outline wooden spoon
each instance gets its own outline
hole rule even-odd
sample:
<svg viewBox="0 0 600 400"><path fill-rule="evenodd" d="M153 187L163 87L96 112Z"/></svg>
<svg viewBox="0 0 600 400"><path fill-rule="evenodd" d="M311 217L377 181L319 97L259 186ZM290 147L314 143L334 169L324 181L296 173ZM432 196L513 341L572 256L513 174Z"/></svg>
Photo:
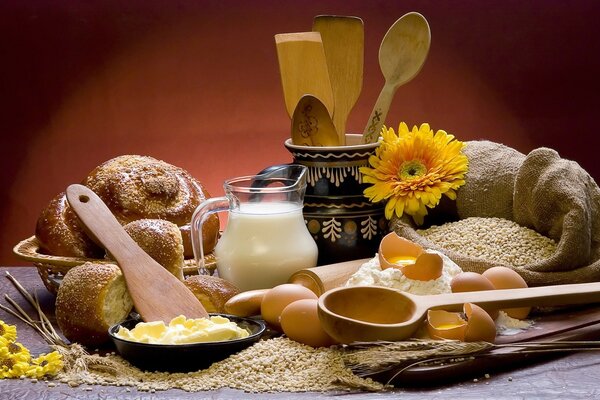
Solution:
<svg viewBox="0 0 600 400"><path fill-rule="evenodd" d="M412 12L404 15L391 26L383 39L379 51L379 64L385 79L385 84L376 102L363 133L363 143L372 143L376 142L388 112L394 95L398 87L414 78L423 66L428 54L431 38L430 28L425 18L420 13Z"/></svg>
<svg viewBox="0 0 600 400"><path fill-rule="evenodd" d="M321 37L319 32L300 32L302 33L275 34L275 39L282 84L287 112L291 118L300 98L306 94L311 94L320 99L327 109L330 116L333 115L334 107L333 95Z"/></svg>
<svg viewBox="0 0 600 400"><path fill-rule="evenodd" d="M335 107L333 115L333 122L338 133L340 145L345 145L346 122L349 114L356 102L362 89L363 79L364 45L364 29L363 22L359 17L345 16L321 15L315 17L313 23L313 31L320 32L325 53L328 70L332 88Z"/></svg>
<svg viewBox="0 0 600 400"><path fill-rule="evenodd" d="M181 314L189 318L198 318L209 317L201 303L185 285L142 250L126 232L100 198L90 189L82 185L75 184L68 187L66 193L70 205L93 237L112 254L122 271L136 310L144 321L163 321L167 322Z"/></svg>
<svg viewBox="0 0 600 400"><path fill-rule="evenodd" d="M318 303L320 320L325 331L341 343L348 343L356 341L375 341L379 340L396 341L411 337L421 325L428 309L442 309L450 311L461 311L464 303L473 303L485 308L489 307L500 309L527 306L549 306L600 302L600 283L587 283L529 288L480 291L424 296L412 295L393 288L367 286L347 287L332 289L321 296Z"/></svg>
<svg viewBox="0 0 600 400"><path fill-rule="evenodd" d="M339 138L328 111L323 103L317 98L309 94L301 97L292 116L292 122L291 135L293 144L309 146L339 146Z"/></svg>

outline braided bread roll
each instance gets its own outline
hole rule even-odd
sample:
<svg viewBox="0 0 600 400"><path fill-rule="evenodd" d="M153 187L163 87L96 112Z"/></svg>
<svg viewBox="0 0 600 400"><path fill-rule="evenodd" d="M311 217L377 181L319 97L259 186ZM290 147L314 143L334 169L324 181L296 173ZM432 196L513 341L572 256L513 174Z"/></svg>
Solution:
<svg viewBox="0 0 600 400"><path fill-rule="evenodd" d="M183 169L148 156L124 155L107 161L94 169L82 183L94 191L104 202L122 225L141 219L160 219L170 221L180 228L183 241L185 257L193 257L190 234L190 223L192 215L198 205L210 197L204 187ZM98 246L93 245L85 234L76 217L63 196L62 200L53 200L40 216L36 229L36 235L44 252L53 255L98 258L97 252ZM203 245L206 253L212 251L218 238L219 222L217 215L213 213L203 225Z"/></svg>
<svg viewBox="0 0 600 400"><path fill-rule="evenodd" d="M36 226L35 234L40 244L40 249L45 253L52 255L69 257L102 258L104 255L104 249L97 245L85 234L78 217L70 207L64 191L51 200L38 219Z"/></svg>

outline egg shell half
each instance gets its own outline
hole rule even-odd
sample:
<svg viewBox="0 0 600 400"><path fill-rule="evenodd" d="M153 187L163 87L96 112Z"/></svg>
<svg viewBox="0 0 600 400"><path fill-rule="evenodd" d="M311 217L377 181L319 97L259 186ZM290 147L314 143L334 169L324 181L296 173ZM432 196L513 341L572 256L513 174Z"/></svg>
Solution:
<svg viewBox="0 0 600 400"><path fill-rule="evenodd" d="M494 321L486 311L477 305L470 303L465 303L463 307L464 312L467 317L467 326L464 340L468 342L485 341L490 343L494 343L496 336L496 327Z"/></svg>

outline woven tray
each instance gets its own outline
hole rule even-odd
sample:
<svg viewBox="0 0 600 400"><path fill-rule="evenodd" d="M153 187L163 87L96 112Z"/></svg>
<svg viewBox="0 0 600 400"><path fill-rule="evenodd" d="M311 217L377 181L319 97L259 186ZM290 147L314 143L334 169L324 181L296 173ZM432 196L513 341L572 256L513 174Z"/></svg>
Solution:
<svg viewBox="0 0 600 400"><path fill-rule="evenodd" d="M95 259L76 257L67 257L46 255L40 252L40 245L36 237L33 236L18 243L13 249L14 254L23 260L32 262L37 269L40 276L46 288L52 293L56 295L62 278L71 268L82 264L86 262L103 263L110 263L114 264L115 260L101 259ZM183 269L184 275L193 275L198 273L195 260L191 259L185 259ZM216 267L216 261L214 255L211 253L205 256L205 267L212 273Z"/></svg>

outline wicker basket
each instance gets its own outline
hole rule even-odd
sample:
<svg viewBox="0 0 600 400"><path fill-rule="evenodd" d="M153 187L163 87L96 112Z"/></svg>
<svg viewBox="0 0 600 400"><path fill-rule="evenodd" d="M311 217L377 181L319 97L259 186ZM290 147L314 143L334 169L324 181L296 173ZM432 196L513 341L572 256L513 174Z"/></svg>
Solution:
<svg viewBox="0 0 600 400"><path fill-rule="evenodd" d="M18 243L13 249L14 254L23 260L32 262L37 269L40 276L46 288L52 293L56 295L63 276L73 267L87 262L102 263L115 263L115 261L106 259L95 259L75 257L67 257L46 255L40 252L40 245L36 237L33 236ZM183 269L184 275L193 275L198 273L195 260L191 259L185 259ZM212 273L216 267L216 263L214 255L212 253L205 256L205 267Z"/></svg>

